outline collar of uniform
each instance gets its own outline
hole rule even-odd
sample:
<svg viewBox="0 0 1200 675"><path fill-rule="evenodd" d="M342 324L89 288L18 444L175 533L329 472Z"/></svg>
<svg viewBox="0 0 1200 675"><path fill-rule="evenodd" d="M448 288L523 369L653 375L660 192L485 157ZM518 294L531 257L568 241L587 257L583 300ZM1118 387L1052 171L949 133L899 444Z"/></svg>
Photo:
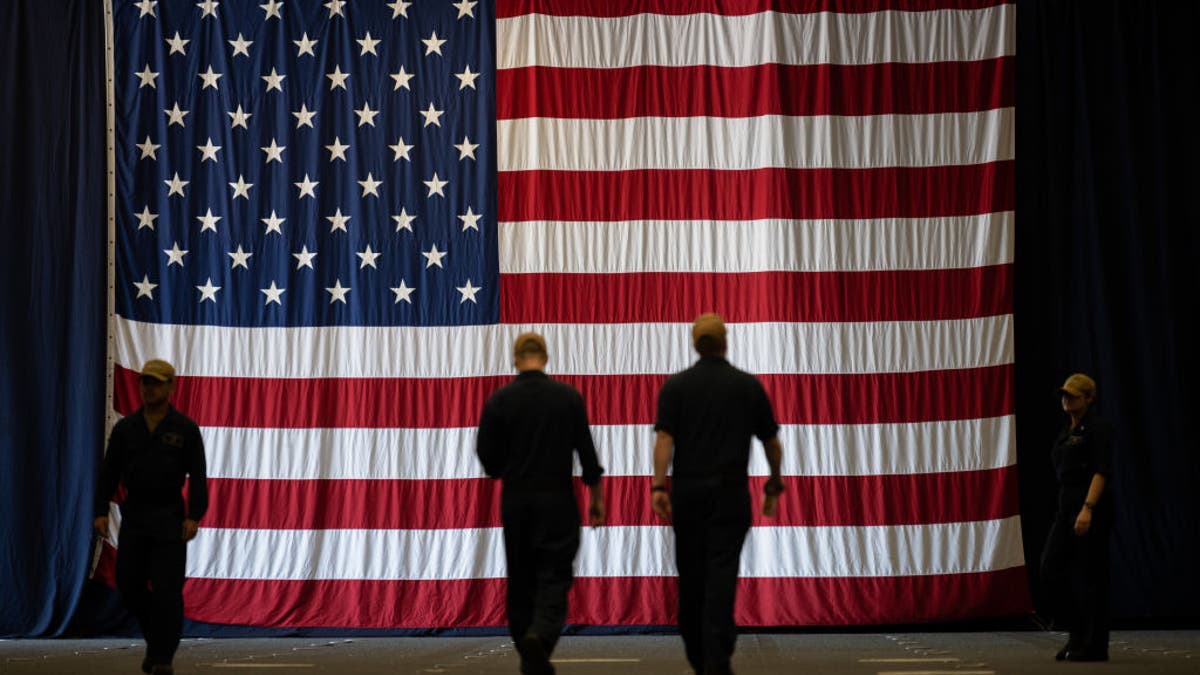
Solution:
<svg viewBox="0 0 1200 675"><path fill-rule="evenodd" d="M727 365L728 363L727 359L722 356L706 356L700 358L697 362L698 365Z"/></svg>
<svg viewBox="0 0 1200 675"><path fill-rule="evenodd" d="M540 370L528 370L518 372L517 379L535 379L548 378L545 372Z"/></svg>

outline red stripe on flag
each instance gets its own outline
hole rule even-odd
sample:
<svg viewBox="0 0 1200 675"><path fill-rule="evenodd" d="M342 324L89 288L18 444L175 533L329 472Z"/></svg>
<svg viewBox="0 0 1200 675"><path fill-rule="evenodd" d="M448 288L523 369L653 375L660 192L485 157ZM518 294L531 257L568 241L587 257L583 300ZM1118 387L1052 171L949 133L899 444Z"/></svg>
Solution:
<svg viewBox="0 0 1200 675"><path fill-rule="evenodd" d="M434 379L400 378L292 378L266 379L180 376L173 404L202 426L273 428L443 428L476 426L483 403L492 391L513 379L505 376ZM837 424L902 423L1006 416L1012 413L1014 397L1012 365L977 368L903 373L823 374L759 374L781 424ZM554 376L582 391L592 424L650 424L655 416L654 401L666 375L634 375ZM138 398L137 373L118 367L115 374L115 408L124 415L136 410Z"/></svg>
<svg viewBox="0 0 1200 675"><path fill-rule="evenodd" d="M263 529L447 529L500 527L500 482L489 479L370 480L366 479L302 480L210 478L211 507L204 519L204 527ZM835 476L786 476L778 517L769 520L755 512L756 526L843 526L908 525L993 520L1019 514L1015 466L1001 469L907 475ZM662 524L650 509L648 476L610 476L603 479L608 526L642 526ZM751 495L761 494L765 476L749 478ZM585 486L576 478L580 512L586 514ZM411 508L415 504L454 504L454 508Z"/></svg>
<svg viewBox="0 0 1200 675"><path fill-rule="evenodd" d="M788 65L772 63L745 67L694 66L682 67L653 66L603 69L530 67L497 71L496 103L498 119L534 117L605 119L649 116L680 117L688 116L743 117L766 115L812 116L835 115L926 114L981 111L1014 106L1016 69L1013 56L979 61L918 63ZM616 96L597 96L595 92L621 92Z"/></svg>
<svg viewBox="0 0 1200 675"><path fill-rule="evenodd" d="M248 580L190 578L185 585L185 612L189 619L216 623L286 627L403 628L505 626L505 582L503 578L429 581L309 580ZM807 578L742 578L739 582L735 619L742 626L878 624L1007 616L1025 613L1031 608L1024 566L989 572L891 577ZM676 622L677 584L675 577L585 577L576 579L569 598L568 623L606 625L672 625Z"/></svg>
<svg viewBox="0 0 1200 675"><path fill-rule="evenodd" d="M669 273L582 274L546 273L501 275L501 321L505 323L601 323L690 322L701 312L717 310L730 322L848 322L949 320L985 317L1011 313L1013 294L1011 264L975 268L849 272Z"/></svg>
<svg viewBox="0 0 1200 675"><path fill-rule="evenodd" d="M799 14L830 12L849 14L867 13L890 10L895 11L972 10L1014 3L1016 0L856 0L850 3L843 0L499 0L495 13L498 19L515 17L526 14L542 14L560 16L619 17L643 13L678 15L709 13L731 16L745 15L769 11Z"/></svg>
<svg viewBox="0 0 1200 675"><path fill-rule="evenodd" d="M974 165L864 169L795 169L773 168L739 171L731 170L511 171L498 173L499 221L552 220L587 221L654 219L712 219L745 220L771 218L813 219L964 216L1013 210L1015 197L1013 160Z"/></svg>

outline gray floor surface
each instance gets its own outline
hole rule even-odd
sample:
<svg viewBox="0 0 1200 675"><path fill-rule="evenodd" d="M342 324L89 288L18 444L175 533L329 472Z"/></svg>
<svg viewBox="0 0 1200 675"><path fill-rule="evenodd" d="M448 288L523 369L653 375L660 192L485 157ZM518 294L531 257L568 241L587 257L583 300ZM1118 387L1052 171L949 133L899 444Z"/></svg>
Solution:
<svg viewBox="0 0 1200 675"><path fill-rule="evenodd" d="M739 675L786 673L831 673L853 675L1024 675L1076 673L1129 673L1200 674L1200 631L1122 631L1114 632L1109 663L1057 663L1052 656L1065 640L1063 634L1051 632L975 632L847 634L742 634L733 666ZM509 641L499 637L466 637L462 638L367 638L187 639L181 646L174 666L181 675L236 673L335 673L340 674L444 673L452 675L518 673L518 659ZM554 655L558 675L684 675L688 670L678 636L570 636L564 637ZM132 639L96 639L92 640L0 640L0 673L7 675L35 674L132 675L139 673L143 644Z"/></svg>

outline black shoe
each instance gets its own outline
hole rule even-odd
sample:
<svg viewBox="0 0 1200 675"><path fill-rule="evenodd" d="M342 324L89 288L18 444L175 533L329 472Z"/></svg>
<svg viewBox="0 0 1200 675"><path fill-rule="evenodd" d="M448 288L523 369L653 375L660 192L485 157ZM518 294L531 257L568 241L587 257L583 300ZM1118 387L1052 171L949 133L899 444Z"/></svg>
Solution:
<svg viewBox="0 0 1200 675"><path fill-rule="evenodd" d="M1070 652L1077 649L1074 644L1069 641L1055 654L1055 661L1061 661L1065 660Z"/></svg>
<svg viewBox="0 0 1200 675"><path fill-rule="evenodd" d="M1093 650L1068 650L1065 655L1065 660L1076 662L1100 662L1109 660L1107 651Z"/></svg>
<svg viewBox="0 0 1200 675"><path fill-rule="evenodd" d="M148 656L143 661L141 665L141 671L147 675L151 675L153 670L153 665Z"/></svg>
<svg viewBox="0 0 1200 675"><path fill-rule="evenodd" d="M541 639L531 631L525 633L517 645L522 661L522 673L529 675L554 675L554 669L550 663L546 648Z"/></svg>
<svg viewBox="0 0 1200 675"><path fill-rule="evenodd" d="M151 673L154 675L174 675L174 671L172 665L168 664L158 664L153 667Z"/></svg>

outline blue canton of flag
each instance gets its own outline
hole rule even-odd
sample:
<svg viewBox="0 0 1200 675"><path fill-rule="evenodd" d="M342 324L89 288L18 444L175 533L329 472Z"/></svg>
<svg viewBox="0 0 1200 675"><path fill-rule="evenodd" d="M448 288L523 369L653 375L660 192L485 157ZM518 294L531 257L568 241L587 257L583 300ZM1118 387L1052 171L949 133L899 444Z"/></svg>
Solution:
<svg viewBox="0 0 1200 675"><path fill-rule="evenodd" d="M221 2L114 0L116 34L133 36L115 54L117 202L116 313L144 322L230 326L330 326L453 325L497 323L499 315L494 98L494 22L490 2Z"/></svg>

